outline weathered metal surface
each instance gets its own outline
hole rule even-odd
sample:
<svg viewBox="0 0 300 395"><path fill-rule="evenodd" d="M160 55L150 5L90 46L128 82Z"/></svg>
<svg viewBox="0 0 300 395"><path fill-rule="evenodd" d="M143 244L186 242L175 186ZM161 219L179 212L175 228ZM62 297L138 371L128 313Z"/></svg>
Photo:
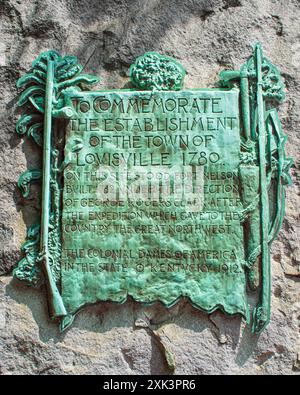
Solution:
<svg viewBox="0 0 300 395"><path fill-rule="evenodd" d="M66 93L66 102L73 102L78 119L71 119L66 137L65 158L71 158L64 169L64 179L62 231L63 249L62 288L67 310L73 313L86 303L94 303L98 300L111 300L123 303L129 294L135 300L146 303L160 301L170 307L182 296L188 297L195 306L210 312L221 306L228 314L242 313L246 316L243 234L241 219L243 208L239 193L240 136L238 89L226 90L205 90L145 92L127 91L79 93L75 91ZM190 184L196 191L187 191Z"/></svg>

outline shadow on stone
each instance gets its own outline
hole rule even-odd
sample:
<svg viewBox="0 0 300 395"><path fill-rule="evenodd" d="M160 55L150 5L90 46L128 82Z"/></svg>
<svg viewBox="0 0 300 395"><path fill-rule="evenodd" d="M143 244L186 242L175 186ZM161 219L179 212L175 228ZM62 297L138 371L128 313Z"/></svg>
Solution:
<svg viewBox="0 0 300 395"><path fill-rule="evenodd" d="M187 300L183 299L169 309L165 307L160 303L155 303L150 306L146 306L134 301L130 297L124 304L120 304L112 302L100 302L94 305L87 306L78 312L71 327L64 332L60 334L58 322L54 322L49 319L46 297L46 293L44 287L40 289L35 289L28 287L13 278L6 287L6 295L18 302L28 306L39 329L39 334L41 341L46 342L51 339L55 342L62 341L66 335L71 330L83 330L98 333L105 333L117 328L129 328L133 330L139 330L144 329L148 331L158 331L163 325L172 324L180 328L187 329L198 335L208 329L213 333L220 344L229 344L233 350L236 349L239 343L241 323L241 317L228 317L220 311L215 312L209 315L193 307ZM237 359L239 363L243 364L251 354L256 345L245 328L240 349ZM249 344L254 344L249 348Z"/></svg>
<svg viewBox="0 0 300 395"><path fill-rule="evenodd" d="M235 361L236 362L238 366L242 367L248 360L253 354L254 351L257 345L259 338L259 336L255 334L252 334L251 329L247 325L244 329L240 342L237 354Z"/></svg>
<svg viewBox="0 0 300 395"><path fill-rule="evenodd" d="M5 294L18 303L26 305L31 311L33 317L39 329L39 337L42 342L48 342L51 338L55 342L61 341L65 335L60 333L57 323L53 322L49 319L48 313L48 309L46 299L41 289L36 289L27 286L17 280L13 278L10 282L6 287Z"/></svg>

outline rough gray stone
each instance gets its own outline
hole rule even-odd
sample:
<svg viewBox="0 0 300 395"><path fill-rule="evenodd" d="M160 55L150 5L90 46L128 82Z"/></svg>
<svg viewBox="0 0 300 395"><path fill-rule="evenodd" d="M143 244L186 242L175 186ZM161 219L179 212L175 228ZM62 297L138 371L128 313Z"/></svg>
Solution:
<svg viewBox="0 0 300 395"><path fill-rule="evenodd" d="M0 96L0 131L0 275L1 294L0 303L0 374L144 374L148 373L159 374L211 374L300 374L300 356L299 321L300 316L299 227L299 162L300 54L300 4L298 0L172 0L168 1L148 0L43 0L1 0L0 5ZM288 135L287 152L297 160L292 171L294 184L287 190L287 211L282 230L272 249L273 288L271 324L259 338L252 335L239 318L229 318L218 312L209 316L194 309L184 300L168 311L158 304L146 309L131 301L123 305L104 303L87 309L79 314L70 330L63 334L59 333L56 324L49 321L43 290L35 290L15 285L10 273L18 258L20 246L24 239L27 226L35 222L39 211L37 189L32 189L27 206L16 187L19 174L29 167L37 167L41 160L31 142L18 139L13 128L18 117L15 82L41 51L52 49L78 56L87 71L101 76L100 88L123 88L128 82L128 67L136 57L149 50L154 50L177 58L187 68L186 87L210 87L215 83L219 71L225 68L237 68L243 63L257 40L261 41L266 53L282 71L287 88L287 99L280 109L285 131Z"/></svg>

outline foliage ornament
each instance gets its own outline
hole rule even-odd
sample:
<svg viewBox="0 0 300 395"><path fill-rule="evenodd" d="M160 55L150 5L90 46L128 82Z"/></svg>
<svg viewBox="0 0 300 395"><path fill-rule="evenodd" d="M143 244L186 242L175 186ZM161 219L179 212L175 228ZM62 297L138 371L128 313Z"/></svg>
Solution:
<svg viewBox="0 0 300 395"><path fill-rule="evenodd" d="M142 90L180 90L182 87L185 74L185 69L177 62L172 58L161 55L155 52L147 52L142 56L138 57L135 62L130 68L130 75L132 83L138 88Z"/></svg>

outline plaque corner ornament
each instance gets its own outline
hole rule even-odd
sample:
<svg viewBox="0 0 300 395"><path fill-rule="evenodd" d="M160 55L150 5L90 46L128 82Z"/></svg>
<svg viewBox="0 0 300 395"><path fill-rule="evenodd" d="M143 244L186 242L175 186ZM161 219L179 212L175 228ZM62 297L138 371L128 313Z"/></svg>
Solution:
<svg viewBox="0 0 300 395"><path fill-rule="evenodd" d="M236 163L237 176L236 180L241 206L236 205L235 212L227 212L234 218L237 234L233 236L244 246L228 252L221 248L226 239L217 235L212 243L216 249L206 250L193 250L185 252L174 235L173 241L164 234L159 237L151 236L150 225L141 225L137 229L149 230L149 235L132 237L122 236L98 231L98 249L88 249L94 253L87 269L81 262L83 248L67 256L62 256L63 243L73 243L62 230L68 214L63 197L66 192L64 183L65 171L69 159L83 151L89 146L91 150L106 144L108 137L101 135L101 128L95 124L103 118L105 130L110 130L113 121L117 132L123 131L129 135L143 129L137 120L131 128L122 118L126 102L128 112L138 112L139 103L131 101L130 93L110 92L106 98L86 88L97 83L99 78L85 73L75 56L62 56L56 51L43 52L32 64L31 70L17 81L17 87L22 89L18 103L25 110L15 126L18 135L30 137L43 151L42 169L27 169L19 178L18 185L24 197L28 198L31 183L40 181L42 193L40 222L29 227L25 241L21 248L24 255L13 272L14 277L32 286L46 285L50 318L61 320L60 327L63 331L72 324L75 315L83 305L103 300L124 301L129 293L135 300L146 303L160 300L169 307L182 297L188 297L194 306L208 312L220 308L228 314L242 313L249 323L249 310L244 299L246 288L260 295L252 317L252 332L260 334L270 321L271 278L270 247L281 227L285 209L285 186L292 184L289 171L294 161L286 156L284 148L286 140L276 107L285 98L284 85L279 70L263 54L261 44L257 44L247 62L238 71L226 70L220 73L221 91L225 98L228 91L238 91L239 104L228 98L228 103L240 108L239 120L233 127L233 116L215 119L224 136L228 127L237 132L234 142L236 153L227 153ZM182 91L186 70L174 59L151 51L137 58L130 68L130 80L138 90L155 92L161 100L165 112L181 111L184 115L189 112L204 136L190 134L196 147L205 136L205 145L214 137L212 125L215 114L222 114L221 99L210 92L202 98L192 97L192 90ZM148 268L143 273L127 264L135 259L129 250L113 250L122 238L129 245L148 238L150 247L155 239L159 246L167 245L155 258L170 261L170 257L189 261L195 270L194 259L205 259L199 274L183 273L169 274L172 285L164 291L154 285L142 294L151 275ZM95 280L95 265L104 264L99 257L112 250L128 270L128 275L120 275L117 281L111 277L112 268L105 274L98 268L99 279ZM162 133L172 146L177 140L168 138L165 129L169 128L169 134L178 129L188 135L188 121L172 121L167 119ZM81 130L78 124L69 144L66 143L66 129L70 119L77 121L80 117L82 113L82 124L90 122L87 130ZM197 164L208 166L207 154L213 165L221 156L215 152L202 151ZM63 263L73 268L67 274L66 288L74 287L74 292L61 293L62 267ZM230 285L222 280L232 270L237 270L238 291L231 276ZM217 295L202 295L203 287L217 283ZM212 115L203 127L203 118L194 118L195 112L206 114L209 103ZM153 257L143 252L143 246L139 244L138 253L145 258L139 265L144 267ZM142 112L150 113L151 94L147 100L143 95ZM212 231L221 233L227 231L226 222L213 225ZM228 177L235 172L218 172L211 166L213 177ZM154 119L150 122L149 117L144 119L144 132L154 128ZM98 158L92 152L85 157L87 168ZM160 163L172 167L175 162L168 163L167 154L160 154ZM92 289L86 298L77 296L89 285ZM154 149L160 141L158 135L155 141L148 137L146 151L152 141ZM182 229L192 229L193 224L187 221L180 224ZM228 269L227 260L236 260L236 269ZM178 162L178 152L171 147L170 152ZM116 113L115 119L105 117L108 111ZM86 194L83 183L77 193ZM151 108L154 114L158 105L156 100ZM211 207L202 217L212 216ZM148 155L153 164L156 153ZM154 269L153 280L160 279ZM205 246L211 243L206 233ZM83 97L84 101L78 106L78 97ZM88 214L94 219L95 213L92 209ZM137 138L131 142L139 148ZM182 133L180 147L185 143ZM187 283L180 289L179 281ZM95 118L88 118L90 110ZM80 264L74 262L74 253ZM81 287L77 295L75 287ZM168 216L163 209L161 215ZM82 218L76 213L78 222ZM102 251L102 244L108 250ZM182 98L177 95L184 91ZM210 226L211 220L204 226ZM72 249L64 247L66 252ZM185 219L184 213L178 212ZM159 131L159 121L156 126Z"/></svg>

